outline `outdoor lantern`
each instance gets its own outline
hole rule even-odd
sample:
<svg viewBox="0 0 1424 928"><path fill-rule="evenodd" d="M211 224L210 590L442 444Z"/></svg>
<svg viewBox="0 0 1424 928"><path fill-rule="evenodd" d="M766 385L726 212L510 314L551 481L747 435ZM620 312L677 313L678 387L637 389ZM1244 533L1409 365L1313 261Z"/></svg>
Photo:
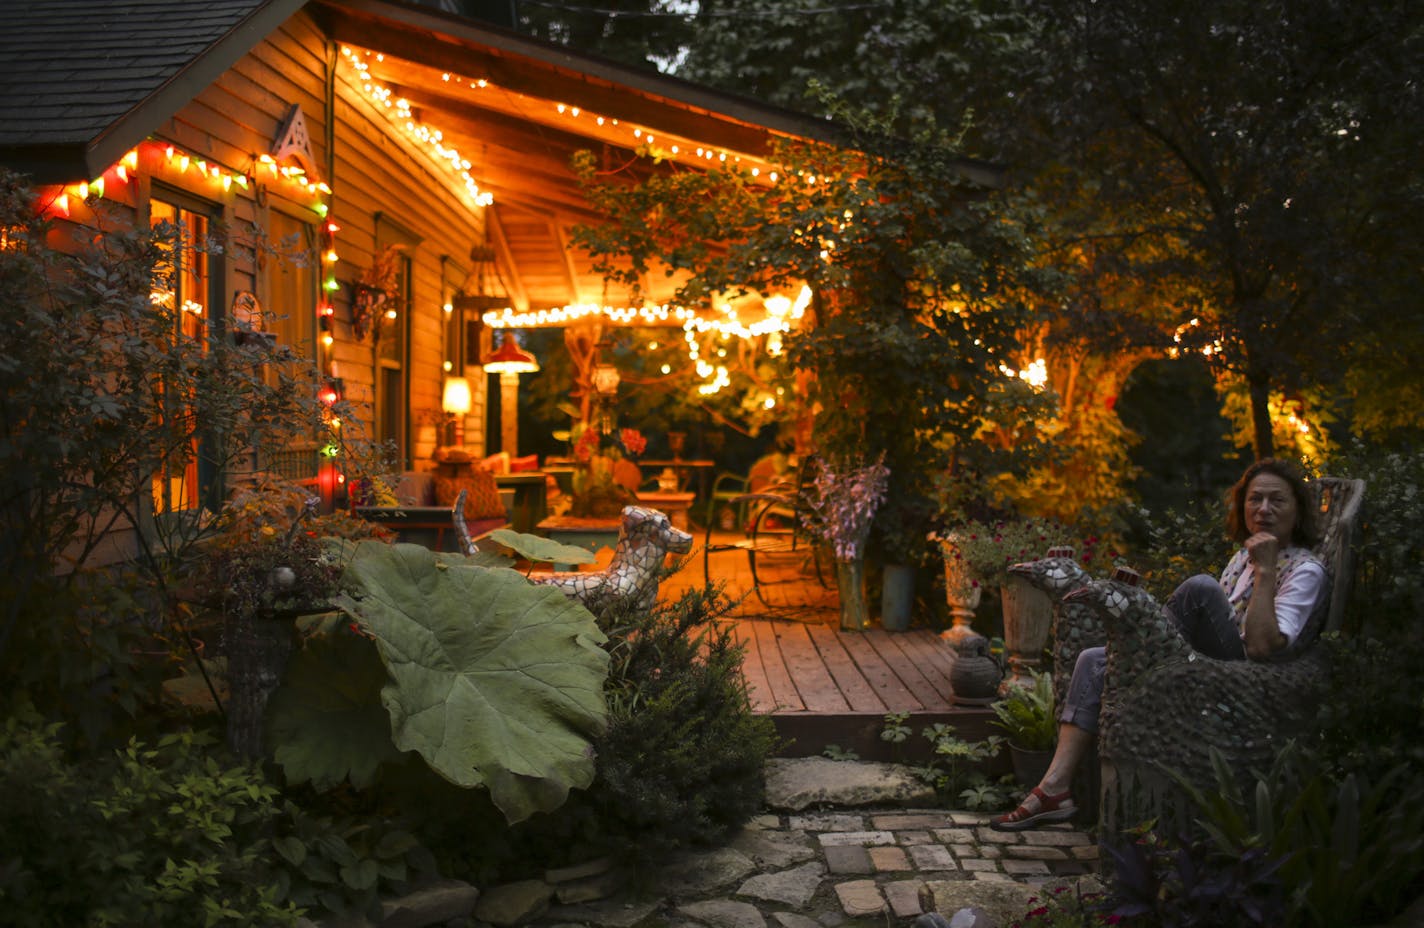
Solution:
<svg viewBox="0 0 1424 928"><path fill-rule="evenodd" d="M599 363L593 369L590 379L595 392L600 432L606 435L611 433L614 423L613 409L616 403L617 388L622 378L613 364Z"/></svg>
<svg viewBox="0 0 1424 928"><path fill-rule="evenodd" d="M616 393L621 377L616 367L611 364L602 363L595 366L592 372L591 379L592 385L597 393L601 396L611 396Z"/></svg>
<svg viewBox="0 0 1424 928"><path fill-rule="evenodd" d="M445 379L442 401L442 407L445 412L458 416L467 415L472 407L472 396L469 381L463 377L450 377Z"/></svg>
<svg viewBox="0 0 1424 928"><path fill-rule="evenodd" d="M531 373L539 371L539 365L534 355L520 347L516 341L512 332L505 332L500 347L484 359L483 366L488 373L511 374Z"/></svg>

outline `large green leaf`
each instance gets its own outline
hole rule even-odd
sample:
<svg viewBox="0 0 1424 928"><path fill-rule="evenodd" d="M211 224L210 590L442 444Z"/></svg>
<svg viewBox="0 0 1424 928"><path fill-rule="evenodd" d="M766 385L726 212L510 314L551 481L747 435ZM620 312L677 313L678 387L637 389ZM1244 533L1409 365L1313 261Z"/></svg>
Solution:
<svg viewBox="0 0 1424 928"><path fill-rule="evenodd" d="M329 789L348 779L357 788L370 785L380 764L400 757L391 739L389 719L381 701L381 689L389 677L373 642L346 629L331 629L327 622L328 630L310 637L290 661L282 686L273 694L269 703L267 732L276 759L291 782L311 782L317 789Z"/></svg>
<svg viewBox="0 0 1424 928"><path fill-rule="evenodd" d="M344 576L348 591L336 600L374 636L392 679L381 692L397 748L418 751L438 774L461 786L488 786L493 800L511 823L560 806L571 787L586 787L595 776L591 739L607 724L607 706L602 692L609 658L599 646L605 639L589 611L551 587L533 585L515 571L449 563L416 545L362 544Z"/></svg>
<svg viewBox="0 0 1424 928"><path fill-rule="evenodd" d="M597 562L596 556L586 548L561 543L539 536L506 529L497 529L490 533L490 538L497 543L510 548L528 560L565 564L584 564Z"/></svg>

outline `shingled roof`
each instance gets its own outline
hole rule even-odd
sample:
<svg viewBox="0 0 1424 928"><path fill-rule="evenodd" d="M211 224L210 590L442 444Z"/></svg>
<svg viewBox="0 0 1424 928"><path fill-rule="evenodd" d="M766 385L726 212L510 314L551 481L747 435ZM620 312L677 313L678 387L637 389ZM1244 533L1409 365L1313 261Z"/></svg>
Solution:
<svg viewBox="0 0 1424 928"><path fill-rule="evenodd" d="M39 182L95 177L304 4L304 0L61 0L12 0L0 4L0 161L33 174Z"/></svg>

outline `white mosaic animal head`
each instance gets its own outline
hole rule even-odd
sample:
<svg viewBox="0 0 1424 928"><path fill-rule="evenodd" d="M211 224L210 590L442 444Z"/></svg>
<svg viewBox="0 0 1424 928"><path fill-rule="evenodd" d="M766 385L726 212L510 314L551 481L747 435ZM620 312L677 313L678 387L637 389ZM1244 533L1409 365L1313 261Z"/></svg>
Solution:
<svg viewBox="0 0 1424 928"><path fill-rule="evenodd" d="M690 552L693 542L693 536L672 526L667 515L658 510L637 506L627 506L622 511L622 531L627 538L635 542L651 543L668 552L682 554Z"/></svg>
<svg viewBox="0 0 1424 928"><path fill-rule="evenodd" d="M1161 607L1150 593L1136 585L1116 579L1101 579L1090 581L1063 597L1063 603L1081 603L1091 608L1111 624L1125 622L1132 624L1161 621Z"/></svg>

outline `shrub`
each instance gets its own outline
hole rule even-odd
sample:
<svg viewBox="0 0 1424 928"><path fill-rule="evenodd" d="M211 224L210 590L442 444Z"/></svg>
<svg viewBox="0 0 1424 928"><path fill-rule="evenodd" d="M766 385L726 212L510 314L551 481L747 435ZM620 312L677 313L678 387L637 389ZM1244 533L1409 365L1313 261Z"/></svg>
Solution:
<svg viewBox="0 0 1424 928"><path fill-rule="evenodd" d="M733 640L731 627L718 621L731 605L711 587L687 591L677 602L660 603L642 614L629 608L627 600L613 601L596 612L607 634L611 663L607 687L611 723L596 743L599 773L583 799L592 807L603 848L624 857L656 860L675 847L720 841L760 810L763 797L763 768L777 741L770 719L753 714L740 669L744 649Z"/></svg>
<svg viewBox="0 0 1424 928"><path fill-rule="evenodd" d="M410 768L403 792L419 808L439 810L421 821L418 833L436 853L442 871L480 882L539 874L543 869L610 855L630 864L661 862L674 848L720 841L762 808L764 763L777 743L770 719L753 715L740 672L742 650L720 619L730 604L712 588L689 591L675 602L660 602L644 613L614 599L593 606L607 639L610 667L606 688L610 724L592 743L597 768L591 785L572 792L562 807L511 826L501 820L482 791L457 796L444 787L431 794L429 778ZM471 835L479 835L477 853L471 853Z"/></svg>
<svg viewBox="0 0 1424 928"><path fill-rule="evenodd" d="M280 898L269 833L277 815L275 790L254 767L223 767L213 756L211 740L192 734L167 736L151 748L134 741L114 754L83 764L65 758L58 726L11 718L0 732L0 831L7 839L0 857L0 902L8 924L23 926L231 926L293 924L300 910Z"/></svg>
<svg viewBox="0 0 1424 928"><path fill-rule="evenodd" d="M1292 743L1282 750L1270 770L1256 774L1253 790L1244 793L1218 754L1213 759L1217 774L1214 788L1205 791L1176 777L1195 806L1211 845L1192 863L1200 880L1238 877L1249 872L1261 877L1279 867L1280 878L1290 890L1283 911L1260 923L1327 926L1373 923L1395 914L1413 896L1424 873L1424 806L1408 801L1414 782L1403 765L1374 776L1348 773L1341 777L1321 768L1320 758ZM1250 899L1249 887L1242 883L1237 895ZM1174 854L1190 845L1181 841Z"/></svg>

